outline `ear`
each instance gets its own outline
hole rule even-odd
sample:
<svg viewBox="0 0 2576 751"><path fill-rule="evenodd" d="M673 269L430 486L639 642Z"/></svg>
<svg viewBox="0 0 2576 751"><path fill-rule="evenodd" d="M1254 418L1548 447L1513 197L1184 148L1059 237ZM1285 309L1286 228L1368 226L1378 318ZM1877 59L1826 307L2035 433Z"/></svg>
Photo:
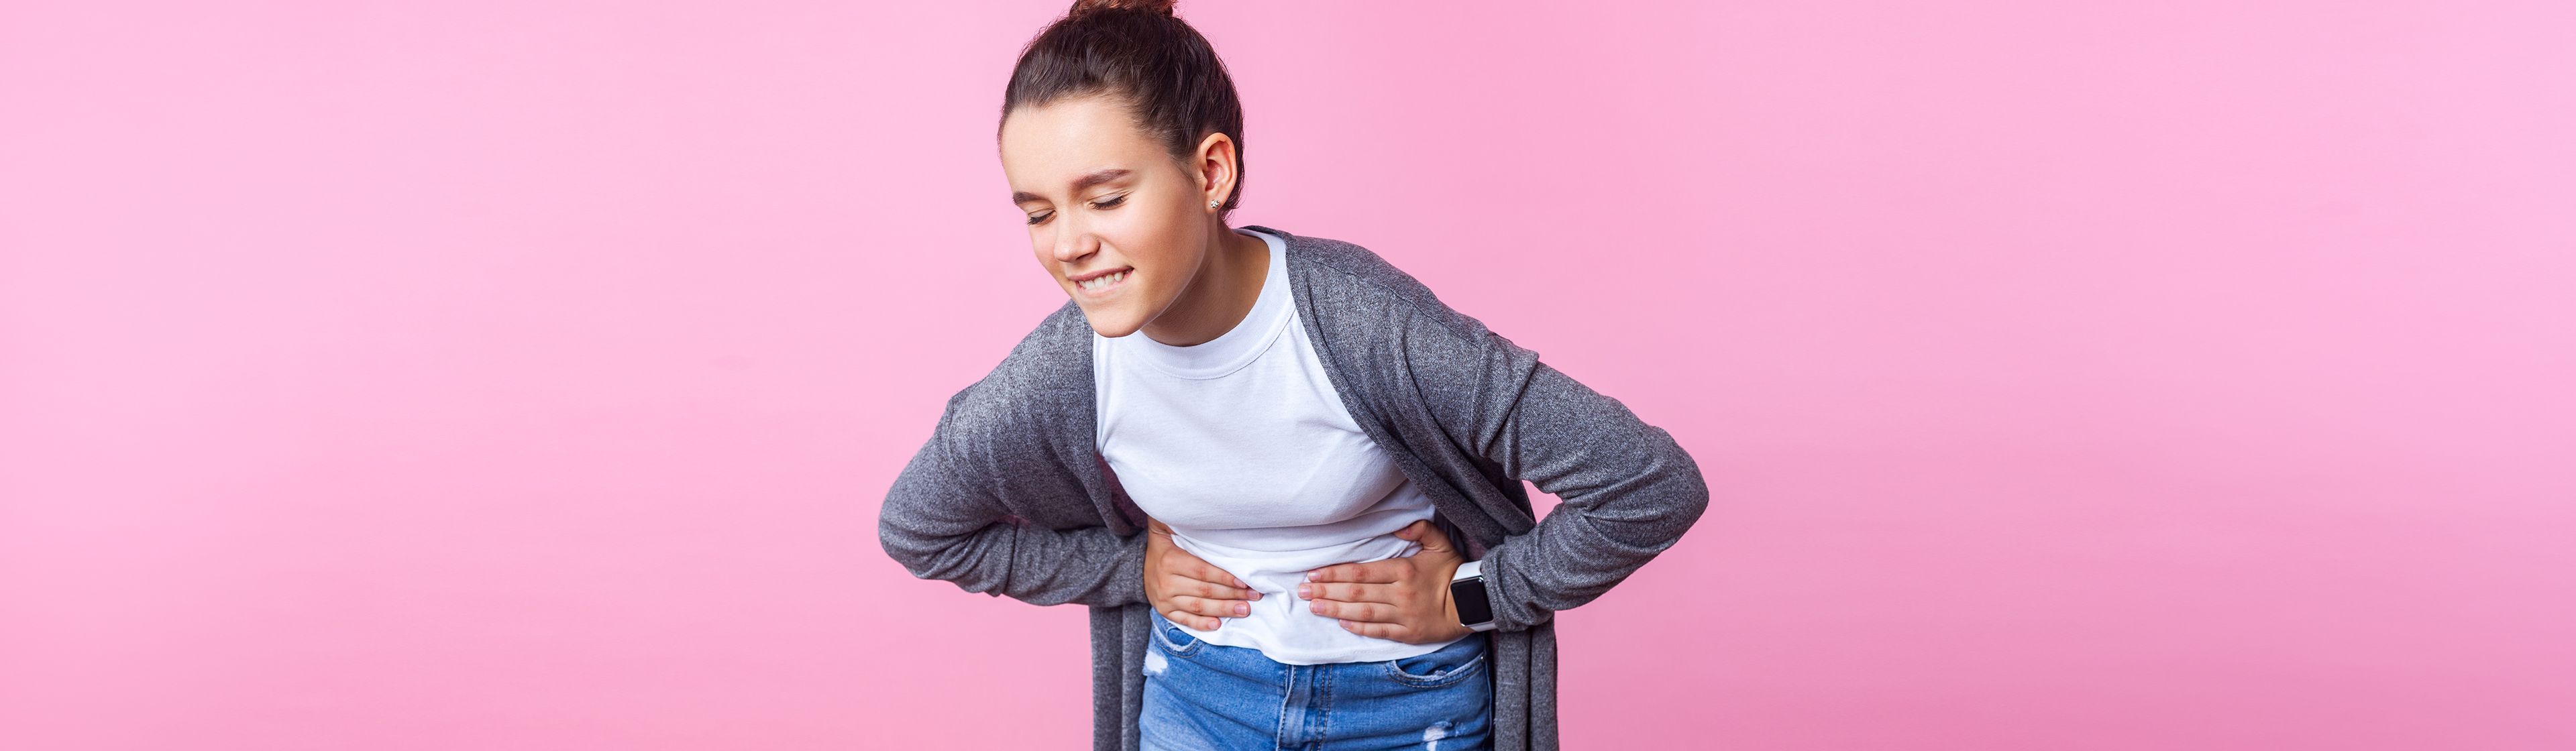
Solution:
<svg viewBox="0 0 2576 751"><path fill-rule="evenodd" d="M1193 167L1204 193L1200 200L1202 206L1211 201L1219 202L1219 207L1205 209L1211 214L1223 209L1222 204L1230 198L1239 176L1239 156L1236 143L1224 133L1212 133L1202 140L1196 151Z"/></svg>

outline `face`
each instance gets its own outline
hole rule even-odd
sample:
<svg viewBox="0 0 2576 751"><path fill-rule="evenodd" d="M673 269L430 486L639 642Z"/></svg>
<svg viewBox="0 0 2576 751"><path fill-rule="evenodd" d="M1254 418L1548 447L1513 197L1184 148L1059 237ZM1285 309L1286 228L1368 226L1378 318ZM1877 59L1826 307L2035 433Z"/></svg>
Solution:
<svg viewBox="0 0 2576 751"><path fill-rule="evenodd" d="M1199 278L1209 256L1213 227L1223 230L1215 210L1207 207L1212 184L1147 136L1118 104L1100 97L1081 97L1014 111L1006 118L1000 139L1003 166L1017 206L1024 212L1037 260L1078 305L1099 335L1118 338L1138 331L1173 307Z"/></svg>

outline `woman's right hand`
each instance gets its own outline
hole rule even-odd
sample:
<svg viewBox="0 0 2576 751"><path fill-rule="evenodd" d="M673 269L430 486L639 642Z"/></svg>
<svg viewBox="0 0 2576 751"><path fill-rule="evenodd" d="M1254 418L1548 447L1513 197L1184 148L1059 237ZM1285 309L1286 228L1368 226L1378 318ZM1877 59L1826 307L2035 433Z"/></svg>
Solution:
<svg viewBox="0 0 2576 751"><path fill-rule="evenodd" d="M1250 601L1261 599L1261 593L1251 590L1236 577L1173 544L1170 529L1160 521L1148 519L1149 537L1143 565L1143 583L1146 595L1152 607L1172 622L1199 631L1214 631L1221 623L1220 618L1249 616Z"/></svg>

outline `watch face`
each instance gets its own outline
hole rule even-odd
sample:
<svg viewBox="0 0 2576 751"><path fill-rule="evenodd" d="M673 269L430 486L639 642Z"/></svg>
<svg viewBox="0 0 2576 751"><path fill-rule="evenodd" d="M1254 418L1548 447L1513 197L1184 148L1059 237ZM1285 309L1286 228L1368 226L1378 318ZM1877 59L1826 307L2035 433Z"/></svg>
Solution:
<svg viewBox="0 0 2576 751"><path fill-rule="evenodd" d="M1452 582L1451 587L1453 600L1461 625L1472 626L1492 621L1492 613L1486 587L1481 576Z"/></svg>

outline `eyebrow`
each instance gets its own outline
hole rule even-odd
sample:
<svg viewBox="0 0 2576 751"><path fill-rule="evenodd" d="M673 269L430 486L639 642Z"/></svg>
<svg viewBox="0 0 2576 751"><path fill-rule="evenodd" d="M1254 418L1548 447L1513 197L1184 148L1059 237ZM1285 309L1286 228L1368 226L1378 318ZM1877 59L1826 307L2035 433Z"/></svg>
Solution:
<svg viewBox="0 0 2576 751"><path fill-rule="evenodd" d="M1089 187L1123 178L1132 174L1131 170L1119 168L1110 168L1091 172L1075 180L1071 185L1070 191L1077 193ZM1025 192L1013 192L1011 201L1015 204L1044 200L1041 196Z"/></svg>

